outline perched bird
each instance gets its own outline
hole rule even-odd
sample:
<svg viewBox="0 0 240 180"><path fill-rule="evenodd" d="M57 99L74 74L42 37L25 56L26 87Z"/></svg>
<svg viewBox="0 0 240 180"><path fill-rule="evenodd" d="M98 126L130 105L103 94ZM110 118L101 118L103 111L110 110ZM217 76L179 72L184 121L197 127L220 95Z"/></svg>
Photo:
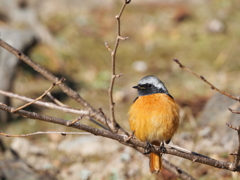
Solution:
<svg viewBox="0 0 240 180"><path fill-rule="evenodd" d="M130 108L129 113L129 117L130 127L132 131L135 131L135 135L139 140L159 146L160 145L164 145L164 142L169 143L174 134L177 130L179 125L179 108L177 104L164 85L164 83L155 76L150 75L143 78L139 81L137 86L132 87L138 90L138 97L134 101ZM161 154L155 153L150 153L150 160L149 164L151 173L158 173L162 170L162 165Z"/></svg>

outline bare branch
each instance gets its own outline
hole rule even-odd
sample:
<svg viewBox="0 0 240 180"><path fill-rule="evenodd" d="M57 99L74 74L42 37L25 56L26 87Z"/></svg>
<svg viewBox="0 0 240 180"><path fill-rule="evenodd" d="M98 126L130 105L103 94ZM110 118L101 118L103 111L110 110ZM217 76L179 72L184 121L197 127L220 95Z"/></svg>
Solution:
<svg viewBox="0 0 240 180"><path fill-rule="evenodd" d="M66 107L59 106L53 103L49 102L42 101L38 101L33 102L35 100L34 99L23 96L20 96L20 95L5 91L1 90L0 89L0 94L6 96L11 97L9 98L14 98L28 102L32 102L34 103L32 104L35 104L45 107L59 110L67 113L71 113L73 114L89 116L90 114L91 113L87 110L83 110L77 109Z"/></svg>
<svg viewBox="0 0 240 180"><path fill-rule="evenodd" d="M178 59L174 58L173 60L179 65L179 67L188 72L192 74L196 77L200 79L209 85L211 88L212 89L228 97L237 101L240 101L240 98L238 97L233 96L225 92L220 90L220 89L217 88L203 77L204 76L200 76L195 73L189 69L187 68L181 63L180 62Z"/></svg>
<svg viewBox="0 0 240 180"><path fill-rule="evenodd" d="M112 53L112 51L107 42L105 42L105 46L107 49L108 50Z"/></svg>
<svg viewBox="0 0 240 180"><path fill-rule="evenodd" d="M102 109L103 108L99 108L99 112L104 116L106 124L109 129L110 130L111 130L110 126L108 124L107 118L105 114Z"/></svg>
<svg viewBox="0 0 240 180"><path fill-rule="evenodd" d="M16 56L30 66L36 71L38 72L50 81L54 83L55 82L59 81L59 79L51 73L41 66L33 61L27 56L10 45L1 39L0 40L0 46L7 50ZM106 121L102 114L100 113L95 109L87 102L75 91L63 83L61 84L59 84L59 86L63 91L65 93L70 97L75 100L79 103L84 107L85 107L88 112L89 110L89 115L101 123L105 125ZM108 123L111 128L111 129L115 129L117 133L127 135L128 133L118 125L117 127L115 123L115 125L111 123ZM110 120L108 119L106 120L110 122Z"/></svg>
<svg viewBox="0 0 240 180"><path fill-rule="evenodd" d="M228 108L232 113L236 114L240 114L240 111L234 110L230 108Z"/></svg>
<svg viewBox="0 0 240 180"><path fill-rule="evenodd" d="M235 153L231 153L230 155L234 155L234 162L233 162L231 167L232 171L237 171L239 162L240 162L240 126L236 127L233 126L227 123L226 125L232 129L237 131L238 135L238 141L239 139L238 144L238 149Z"/></svg>
<svg viewBox="0 0 240 180"><path fill-rule="evenodd" d="M125 0L125 1L121 9L119 14L114 17L117 19L117 36L114 48L112 51L110 47L109 47L107 43L105 43L106 48L111 52L112 70L112 75L109 89L109 93L110 109L111 116L110 117L111 124L113 125L113 128L110 129L114 131L115 132L117 132L119 127L115 119L115 115L114 108L115 104L113 100L113 90L115 79L121 76L117 75L116 74L115 69L116 55L118 48L120 39L121 40L125 40L128 38L124 38L121 36L121 32L120 19L125 8L127 4L128 4L132 1L130 0Z"/></svg>
<svg viewBox="0 0 240 180"><path fill-rule="evenodd" d="M131 135L127 138L126 137L125 142L129 141L131 138L134 138L135 130L134 130Z"/></svg>
<svg viewBox="0 0 240 180"><path fill-rule="evenodd" d="M66 80L63 78L62 78L57 82L52 84L50 88L46 90L43 94L31 102L28 103L20 107L13 110L12 111L11 113L15 113L14 112L24 108L32 104L37 101L41 100L48 92L50 92L51 89L57 85L62 83L62 82Z"/></svg>
<svg viewBox="0 0 240 180"><path fill-rule="evenodd" d="M51 93L52 92L48 92L47 95L54 103L62 107L70 107L68 105L64 104L54 97Z"/></svg>
<svg viewBox="0 0 240 180"><path fill-rule="evenodd" d="M83 115L84 117L98 126L106 130L110 130L104 126L96 121L90 117L90 112L87 110L82 110L68 107L68 106L60 102L59 105L57 105L53 103L42 101L37 101L33 103L44 107L45 107L59 110L64 112L69 113L80 115ZM9 92L1 90L0 89L0 94L3 95L7 96L11 98L14 98L28 102L31 102L35 100L24 96L22 96ZM57 101L59 100L54 100ZM63 104L63 108L62 106Z"/></svg>
<svg viewBox="0 0 240 180"><path fill-rule="evenodd" d="M0 132L0 135L8 137L26 137L35 135L48 134L54 134L69 135L89 135L92 133L84 132L56 132L52 131L52 132L50 131L46 132L38 131L38 132L26 134L16 135L8 134Z"/></svg>
<svg viewBox="0 0 240 180"><path fill-rule="evenodd" d="M124 135L120 135L113 132L101 129L99 129L82 124L81 124L77 122L73 124L72 123L71 127L85 131L95 135L104 137L112 139L118 141L123 144L128 146L133 147L137 150L142 153L144 153L144 149L146 149L146 143L145 143L133 138L128 139L128 138L128 136ZM236 171L240 172L240 168L239 164L236 168L232 169L232 163L225 162L219 161L203 155L193 152L189 153L180 151L180 150L174 148L170 148L166 147L166 149L165 153L181 157L192 161L193 162L197 162L209 165L213 167L230 170L231 171ZM43 121L57 124L65 126L68 126L69 122L68 120L42 115L39 114L34 112L31 112L23 110L19 110L14 113L14 114L18 114L28 118L35 119ZM5 111L11 112L12 107L0 103L0 109L4 110ZM155 147L151 148L151 152L153 152L160 153L159 148L160 147L154 146ZM127 142L126 139L127 139L129 140Z"/></svg>
<svg viewBox="0 0 240 180"><path fill-rule="evenodd" d="M194 178L184 171L179 168L168 161L166 161L166 160L162 158L163 164L164 164L164 168L165 168L174 174L178 177L184 180L195 180Z"/></svg>
<svg viewBox="0 0 240 180"><path fill-rule="evenodd" d="M84 116L85 115L82 115L80 116L76 119L70 122L69 120L69 124L68 122L67 126L70 126L75 123L81 120Z"/></svg>

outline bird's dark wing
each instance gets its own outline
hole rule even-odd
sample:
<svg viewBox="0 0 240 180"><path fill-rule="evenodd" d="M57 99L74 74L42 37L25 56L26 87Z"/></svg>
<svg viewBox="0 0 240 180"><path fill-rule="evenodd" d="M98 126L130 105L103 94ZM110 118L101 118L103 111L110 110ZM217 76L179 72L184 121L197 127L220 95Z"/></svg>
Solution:
<svg viewBox="0 0 240 180"><path fill-rule="evenodd" d="M139 97L136 97L133 102L134 103L138 98Z"/></svg>
<svg viewBox="0 0 240 180"><path fill-rule="evenodd" d="M174 99L170 94L166 94L173 99Z"/></svg>

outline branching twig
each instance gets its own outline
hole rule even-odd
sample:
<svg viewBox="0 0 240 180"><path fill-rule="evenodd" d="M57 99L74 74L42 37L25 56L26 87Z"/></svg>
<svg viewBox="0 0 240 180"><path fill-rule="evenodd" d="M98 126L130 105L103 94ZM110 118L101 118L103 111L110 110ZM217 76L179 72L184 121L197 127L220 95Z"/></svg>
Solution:
<svg viewBox="0 0 240 180"><path fill-rule="evenodd" d="M111 116L110 120L112 125L113 125L114 129L110 129L113 130L115 132L117 132L119 127L115 119L115 115L114 108L115 104L113 100L113 89L114 83L116 78L118 78L123 74L116 75L115 69L116 55L118 48L120 40L125 40L129 37L123 37L121 36L121 32L120 19L125 8L127 4L128 4L132 1L130 0L125 0L125 2L122 7L119 14L114 17L117 19L117 36L114 48L112 51L111 49L105 41L105 44L106 48L111 52L112 70L112 75L109 89L109 93L110 109Z"/></svg>
<svg viewBox="0 0 240 180"><path fill-rule="evenodd" d="M120 135L113 132L101 129L99 129L82 124L81 124L77 122L73 124L72 123L71 127L85 131L98 136L101 136L105 137L118 141L123 144L128 146L133 147L139 151L139 152L144 153L144 149L146 149L146 143L145 143L133 138L129 139L126 143L126 139L129 137L125 135ZM193 162L197 162L209 165L216 168L226 169L231 171L239 171L240 173L240 166L238 166L233 170L232 165L232 163L225 162L219 161L203 155L193 152L191 153L183 152L177 149L171 148L166 147L166 149L165 153L181 157L192 161ZM15 112L15 114L18 114L28 118L40 120L65 126L68 126L69 121L63 119L41 115L37 113L23 110L20 110ZM12 107L0 103L0 109L4 110L5 111L11 112ZM150 149L153 152L160 153L159 148L160 147L154 147Z"/></svg>
<svg viewBox="0 0 240 180"><path fill-rule="evenodd" d="M110 130L104 126L96 121L90 117L90 112L87 110L83 110L71 108L64 104L60 102L59 105L54 104L54 103L47 102L41 101L37 101L33 103L44 107L45 107L59 110L63 112L75 114L79 115L83 115L84 117L98 126L106 130ZM20 96L20 95L5 91L1 90L0 89L0 94L6 96L11 97L9 98L14 98L28 102L31 102L35 100L24 96ZM62 106L58 106L60 105L64 105Z"/></svg>
<svg viewBox="0 0 240 180"><path fill-rule="evenodd" d="M187 68L181 63L180 62L178 59L174 58L173 60L179 65L179 67L188 72L192 74L206 83L211 87L211 89L215 90L224 95L228 97L237 101L240 101L240 98L238 97L233 96L225 92L220 90L220 89L217 88L203 77L204 76L200 76L195 73L189 69Z"/></svg>
<svg viewBox="0 0 240 180"><path fill-rule="evenodd" d="M38 101L33 102L33 101L35 100L34 99L23 96L9 92L1 90L0 89L0 94L6 96L11 97L9 98L14 98L24 101L28 102L32 102L35 104L45 107L59 110L64 112L69 113L80 115L89 116L90 114L91 113L87 110L73 109L75 108L65 107L59 106L53 103L49 102L42 101Z"/></svg>
<svg viewBox="0 0 240 180"><path fill-rule="evenodd" d="M230 155L234 155L234 162L233 162L231 167L232 169L232 171L236 171L238 169L238 165L240 161L240 126L236 127L233 126L227 123L226 125L231 128L237 131L238 135L238 149L235 153L231 153Z"/></svg>
<svg viewBox="0 0 240 180"><path fill-rule="evenodd" d="M27 56L18 50L11 46L7 43L1 39L0 40L0 46L7 50L16 56L30 66L36 71L38 72L50 81L54 83L55 82L59 81L59 79L51 73L41 66L33 61ZM63 91L65 93L70 97L75 100L79 103L84 107L85 107L88 112L89 112L89 116L90 116L98 121L103 124L107 123L106 122L106 121L102 114L100 113L95 109L87 102L75 91L63 83L61 84L59 84L59 86ZM123 134L127 135L128 133L123 129L120 126L116 129L116 125L115 127L112 123L109 123L109 126L111 126L111 129L115 129L119 134ZM106 120L110 122L110 120L108 119Z"/></svg>
<svg viewBox="0 0 240 180"><path fill-rule="evenodd" d="M22 109L36 102L37 101L41 100L48 92L50 92L51 89L57 85L62 83L64 83L62 82L66 80L63 78L62 78L57 82L52 84L50 88L49 86L49 90L48 88L42 95L30 102L22 106L15 109L13 109L11 113L15 113L14 112Z"/></svg>

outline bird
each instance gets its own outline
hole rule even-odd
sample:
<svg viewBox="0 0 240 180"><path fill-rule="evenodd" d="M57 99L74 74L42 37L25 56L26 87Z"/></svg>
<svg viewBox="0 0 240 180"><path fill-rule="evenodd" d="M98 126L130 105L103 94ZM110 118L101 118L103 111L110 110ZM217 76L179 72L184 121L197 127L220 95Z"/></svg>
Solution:
<svg viewBox="0 0 240 180"><path fill-rule="evenodd" d="M132 87L138 90L138 96L130 107L129 112L129 118L130 128L134 133L135 137L141 141L145 142L149 145L155 145L164 148L164 142L168 144L173 136L176 132L178 128L179 124L179 107L172 96L170 94L162 81L155 76L149 75L141 79L136 86ZM150 152L149 168L151 173L159 173L162 169L162 153L158 153Z"/></svg>

